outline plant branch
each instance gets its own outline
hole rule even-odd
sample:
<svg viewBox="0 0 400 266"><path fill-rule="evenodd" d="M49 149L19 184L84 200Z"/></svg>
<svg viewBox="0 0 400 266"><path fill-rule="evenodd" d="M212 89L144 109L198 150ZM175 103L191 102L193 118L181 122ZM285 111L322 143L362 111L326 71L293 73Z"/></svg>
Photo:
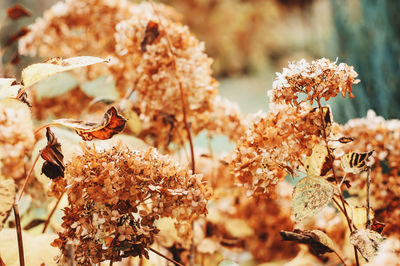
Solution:
<svg viewBox="0 0 400 266"><path fill-rule="evenodd" d="M19 196L17 202L19 202L20 201L26 186L29 180L33 170L41 154L41 150L36 157L33 163L25 180Z"/></svg>
<svg viewBox="0 0 400 266"><path fill-rule="evenodd" d="M184 266L184 265L166 256L154 249L150 247L149 250L160 256L169 261L175 264L176 265L180 266Z"/></svg>
<svg viewBox="0 0 400 266"><path fill-rule="evenodd" d="M42 233L45 233L46 230L54 213L55 213L55 211L59 204L65 192L63 192L58 199L55 205L52 209L49 215L44 224L44 229L43 227Z"/></svg>
<svg viewBox="0 0 400 266"><path fill-rule="evenodd" d="M54 123L53 123L50 123L43 125L38 128L34 131L34 135L38 134L41 130L47 127L59 125Z"/></svg>
<svg viewBox="0 0 400 266"><path fill-rule="evenodd" d="M339 259L342 263L344 266L346 266L346 264L342 257L335 251L334 252Z"/></svg>
<svg viewBox="0 0 400 266"><path fill-rule="evenodd" d="M369 208L370 210L370 186L371 180L370 176L371 170L372 169L368 168L367 179L367 196L366 200L367 200L367 211L366 215L367 219L366 224L366 229L371 229L370 213Z"/></svg>
<svg viewBox="0 0 400 266"><path fill-rule="evenodd" d="M318 97L317 101L320 113L320 117L322 125L322 129L323 137L327 150L327 151L331 165L332 172L337 186L339 183L339 181L335 172L334 163L334 158L330 150L327 137L326 130L326 125L325 125L323 116L322 107L320 101ZM341 187L339 187L339 197L341 201L343 208L343 214L345 215L346 219L350 232L351 233L353 232L352 223L348 215L345 204ZM358 254L356 249L354 245L354 251L356 263L357 266L361 265L359 263Z"/></svg>
<svg viewBox="0 0 400 266"><path fill-rule="evenodd" d="M14 202L13 207L14 212L16 227L18 244L19 258L20 266L24 266L25 265L24 256L23 244L22 237L22 233L20 219L18 208L18 204Z"/></svg>
<svg viewBox="0 0 400 266"><path fill-rule="evenodd" d="M183 119L184 125L185 128L188 136L191 154L191 166L193 174L195 173L195 165L194 150L192 137L190 128L188 123L187 116L187 112L186 108L187 106L185 94L182 84L181 77L178 70L176 58L172 48L172 43L167 32L165 28L164 28L166 39L167 39L168 47L172 56L174 69L175 70L175 74L178 79L179 88L180 92L182 108ZM162 24L161 18L158 13L152 0L149 0L150 3L154 12L158 19L160 24L160 27L164 27Z"/></svg>

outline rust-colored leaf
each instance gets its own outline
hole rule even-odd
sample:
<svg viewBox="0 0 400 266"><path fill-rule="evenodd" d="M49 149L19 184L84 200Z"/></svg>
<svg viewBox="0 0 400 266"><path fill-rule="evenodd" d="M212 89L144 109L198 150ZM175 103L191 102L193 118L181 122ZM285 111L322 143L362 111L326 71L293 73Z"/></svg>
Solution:
<svg viewBox="0 0 400 266"><path fill-rule="evenodd" d="M355 140L353 139L355 138L349 137L342 137L338 139L339 142L344 144L349 143Z"/></svg>
<svg viewBox="0 0 400 266"><path fill-rule="evenodd" d="M6 46L8 46L12 44L19 39L24 36L31 31L28 28L24 27L22 28L16 33L10 36L5 45Z"/></svg>
<svg viewBox="0 0 400 266"><path fill-rule="evenodd" d="M45 175L51 179L54 179L58 177L64 177L64 173L65 167L63 161L64 157L62 153L61 146L54 134L48 126L46 129L47 144L45 148L41 150L41 156L45 161L42 167L42 171Z"/></svg>
<svg viewBox="0 0 400 266"><path fill-rule="evenodd" d="M19 17L30 16L31 14L32 13L20 5L18 4L8 9L7 12L8 17L14 20L21 18Z"/></svg>
<svg viewBox="0 0 400 266"><path fill-rule="evenodd" d="M150 20L147 25L145 32L145 35L141 43L141 53L146 52L146 47L148 44L152 44L157 38L159 35L158 27L159 27L158 23L154 22L155 21Z"/></svg>
<svg viewBox="0 0 400 266"><path fill-rule="evenodd" d="M120 132L125 128L126 120L123 116L119 115L115 107L110 107L104 115L103 121L99 123L87 122L82 121L78 120L68 119L59 119L54 121L54 123L67 127L71 128L75 130L77 134L81 136L83 140L87 141L95 139L99 139L103 140L111 138L114 135Z"/></svg>
<svg viewBox="0 0 400 266"><path fill-rule="evenodd" d="M379 222L374 220L371 226L371 230L372 230L380 234L381 234L383 230L386 225L386 224Z"/></svg>

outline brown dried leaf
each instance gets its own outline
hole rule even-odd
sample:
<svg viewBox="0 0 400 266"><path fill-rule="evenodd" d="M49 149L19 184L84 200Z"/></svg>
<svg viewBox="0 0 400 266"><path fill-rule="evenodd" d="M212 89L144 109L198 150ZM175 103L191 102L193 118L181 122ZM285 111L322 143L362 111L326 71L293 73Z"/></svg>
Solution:
<svg viewBox="0 0 400 266"><path fill-rule="evenodd" d="M152 44L157 38L159 35L158 27L159 27L158 23L154 22L155 21L150 20L147 25L145 32L145 35L141 43L141 51L142 53L146 52L146 47L148 44Z"/></svg>
<svg viewBox="0 0 400 266"><path fill-rule="evenodd" d="M317 255L327 253L334 252L334 246L333 242L328 235L323 232L319 230L315 230L309 231L307 230L303 231L297 229L293 231L294 232L281 230L280 233L283 241L293 241L309 245Z"/></svg>
<svg viewBox="0 0 400 266"><path fill-rule="evenodd" d="M334 194L334 190L328 181L321 177L317 176L309 176L302 179L298 182L294 188L292 198L293 210L295 218L298 222L307 217L315 214L328 204L329 204Z"/></svg>
<svg viewBox="0 0 400 266"><path fill-rule="evenodd" d="M20 5L18 4L8 9L7 12L8 17L14 20L18 19L21 17L26 16L30 16L31 14L32 13Z"/></svg>
<svg viewBox="0 0 400 266"><path fill-rule="evenodd" d="M350 241L358 250L364 258L368 261L372 260L377 254L380 245L383 240L384 240L382 236L378 233L374 231L366 229L359 229L354 231L353 231L351 235L350 236Z"/></svg>
<svg viewBox="0 0 400 266"><path fill-rule="evenodd" d="M381 234L383 230L386 225L385 223L379 222L375 220L374 220L371 226L371 230L372 230L380 234Z"/></svg>
<svg viewBox="0 0 400 266"><path fill-rule="evenodd" d="M49 127L47 127L46 130L47 144L45 148L41 150L41 156L45 161L42 167L42 171L45 175L51 179L54 179L58 177L64 177L64 173L65 167L63 161L64 157L62 153L61 146L54 134L51 131Z"/></svg>
<svg viewBox="0 0 400 266"><path fill-rule="evenodd" d="M355 140L353 139L355 138L349 137L342 137L338 139L338 141L344 144L349 143Z"/></svg>
<svg viewBox="0 0 400 266"><path fill-rule="evenodd" d="M5 222L9 215L15 200L16 189L15 184L13 179L6 179L4 180L0 180L0 231L3 227L3 223Z"/></svg>
<svg viewBox="0 0 400 266"><path fill-rule="evenodd" d="M68 119L62 119L54 120L53 123L57 124L74 129L77 134L81 136L83 140L101 139L102 140L109 139L114 135L120 132L124 129L126 123L126 119L120 115L118 113L115 107L110 107L104 115L103 121L99 123L87 122L82 121L78 120Z"/></svg>
<svg viewBox="0 0 400 266"><path fill-rule="evenodd" d="M366 163L368 159L373 153L374 152L373 150L366 153L361 153L351 152L341 157L341 165L343 170L347 173L359 174L360 173L368 169L368 165Z"/></svg>
<svg viewBox="0 0 400 266"><path fill-rule="evenodd" d="M12 44L19 39L24 36L31 31L28 28L24 27L22 28L16 33L11 35L7 41L5 45L6 46L8 46Z"/></svg>
<svg viewBox="0 0 400 266"><path fill-rule="evenodd" d="M23 69L22 74L22 83L26 88L38 82L39 81L58 73L78 68L95 64L103 62L107 62L107 60L101 58L89 56L82 56L78 57L74 57L65 59L59 57L50 59L42 63L33 64Z"/></svg>

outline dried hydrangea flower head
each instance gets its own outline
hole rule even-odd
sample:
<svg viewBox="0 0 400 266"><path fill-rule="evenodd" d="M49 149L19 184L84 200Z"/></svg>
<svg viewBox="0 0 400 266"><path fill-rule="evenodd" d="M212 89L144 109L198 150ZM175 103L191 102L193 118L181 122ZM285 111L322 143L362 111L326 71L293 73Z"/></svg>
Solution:
<svg viewBox="0 0 400 266"><path fill-rule="evenodd" d="M349 66L344 63L336 64L336 62L332 62L328 59L323 58L308 63L304 58L297 62L290 62L288 68L284 68L282 73L277 73L277 77L273 84L273 90L269 92L272 102L277 102L291 104L297 106L300 101L299 96L304 95L306 96L305 100L310 102L310 104L323 98L327 100L341 93L344 98L348 92L349 97L354 97L352 93L352 85L357 83L360 81L355 79L358 75L354 70L352 66Z"/></svg>
<svg viewBox="0 0 400 266"><path fill-rule="evenodd" d="M94 148L83 147L83 154L75 157L66 167L65 178L68 184L66 191L68 196L69 206L65 208L64 221L62 225L64 229L53 244L61 248L63 256L67 256L67 244L73 244L75 251L75 259L79 265L95 264L105 260L117 261L124 257L133 256L148 256L148 249L153 242L158 230L153 222L162 217L173 217L179 222L189 222L207 212L206 207L208 192L201 179L201 175L191 175L189 171L175 164L173 160L166 156L159 155L154 148L150 148L146 151L131 151L122 145L118 145L107 150L98 151ZM178 234L184 234L181 229L178 223Z"/></svg>
<svg viewBox="0 0 400 266"><path fill-rule="evenodd" d="M31 118L31 112L26 104L14 99L5 99L0 101L0 174L7 178L14 178L17 184L21 181L21 185L25 174L25 156L30 153L33 148L34 143L33 124Z"/></svg>
<svg viewBox="0 0 400 266"><path fill-rule="evenodd" d="M365 152L373 150L372 159L374 164L371 170L371 207L375 210L375 214L377 220L387 225L382 233L400 237L400 226L397 220L400 214L400 206L399 202L400 192L400 180L398 174L400 170L400 120L386 120L382 117L376 115L374 111L370 110L365 118L349 120L341 129L341 135L354 137L354 141L340 146L335 152L339 154L344 154L352 151ZM366 176L347 174L347 176L351 181L354 189L354 193L359 193L360 189L365 190L366 182ZM365 202L365 194L361 193L360 198L361 202Z"/></svg>
<svg viewBox="0 0 400 266"><path fill-rule="evenodd" d="M321 125L319 117L319 112L309 106L305 103L302 103L297 110L287 105L272 105L269 114L261 112L257 113L250 120L245 134L239 141L231 162L235 175L239 182L251 193L273 193L276 184L284 178L288 174L295 175L297 170L302 166L301 160L305 156L311 154L313 146L322 140L321 133Z"/></svg>

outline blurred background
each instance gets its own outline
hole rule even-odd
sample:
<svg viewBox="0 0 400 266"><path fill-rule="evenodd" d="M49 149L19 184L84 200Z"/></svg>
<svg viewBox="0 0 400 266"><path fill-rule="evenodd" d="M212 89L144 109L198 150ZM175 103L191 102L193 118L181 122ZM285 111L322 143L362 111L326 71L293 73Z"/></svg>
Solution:
<svg viewBox="0 0 400 266"><path fill-rule="evenodd" d="M346 0L207 0L171 0L162 2L173 6L182 14L184 21L201 41L205 42L207 52L214 60L213 68L215 77L221 82L220 91L223 96L239 103L245 115L260 110L268 111L268 100L266 95L275 77L275 72L280 72L290 61L304 58L308 60L324 57L352 65L359 74L361 83L355 86L354 91L356 98L351 100L337 99L332 104L335 121L345 123L349 118L365 116L368 109L373 109L386 118L398 118L400 113L400 70L399 66L400 56L400 16L396 15L400 8L400 1ZM0 42L3 48L11 35L17 32L20 28L33 22L35 18L42 15L43 11L54 4L57 0L24 0L18 1L0 0L1 35ZM20 4L32 12L32 16L13 21L6 19L6 9L16 4ZM2 59L3 73L7 74L4 68L13 58L16 48L15 44L8 48ZM17 67L21 67L36 59L22 57Z"/></svg>

